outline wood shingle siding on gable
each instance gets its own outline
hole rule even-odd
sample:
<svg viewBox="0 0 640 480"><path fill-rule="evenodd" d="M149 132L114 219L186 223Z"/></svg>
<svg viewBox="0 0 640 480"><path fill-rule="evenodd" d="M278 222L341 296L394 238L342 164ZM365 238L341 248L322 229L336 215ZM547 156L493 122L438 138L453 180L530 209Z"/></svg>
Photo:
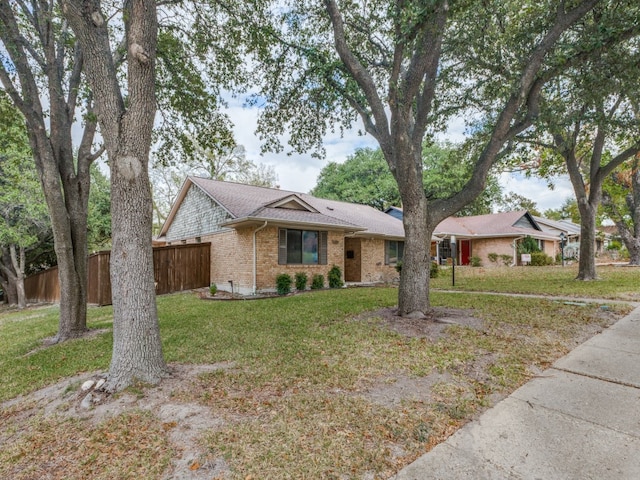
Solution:
<svg viewBox="0 0 640 480"><path fill-rule="evenodd" d="M231 218L228 212L214 201L199 188L191 186L179 208L166 234L166 240L170 242L178 240L186 239L213 233L223 230L223 228L218 225Z"/></svg>

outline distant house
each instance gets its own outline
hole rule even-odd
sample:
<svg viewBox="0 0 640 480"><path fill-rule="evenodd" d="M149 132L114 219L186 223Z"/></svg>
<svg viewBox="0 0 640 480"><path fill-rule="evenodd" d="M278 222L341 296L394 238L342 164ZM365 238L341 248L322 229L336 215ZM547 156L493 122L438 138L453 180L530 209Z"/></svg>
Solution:
<svg viewBox="0 0 640 480"><path fill-rule="evenodd" d="M568 249L565 253L570 252L570 256L579 252L579 248L581 232L581 226L569 220L551 220L536 216L534 218L543 229L553 235L559 236L561 232L565 234L567 238L566 243ZM596 254L602 254L607 246L612 236L607 227L602 227L596 231L596 236L595 240Z"/></svg>
<svg viewBox="0 0 640 480"><path fill-rule="evenodd" d="M440 263L446 263L452 256L452 239L456 241L456 263L460 265L470 265L472 256L478 257L484 266L491 266L489 254L494 253L500 256L510 256L512 265L518 264L517 248L519 243L527 237L533 238L537 242L539 249L554 258L559 251L559 236L553 232L547 231L526 211L511 212L462 217L450 217L441 222L435 229L434 234L439 240L432 241L431 250L432 258ZM385 211L395 218L402 219L402 209L397 207L391 207Z"/></svg>
<svg viewBox="0 0 640 480"><path fill-rule="evenodd" d="M436 227L434 234L444 239L438 246L439 258L447 258L451 256L451 238L455 237L457 245L458 263L462 265L469 265L473 256L478 257L484 266L490 266L489 254L508 255L512 257L514 265L518 263L517 251L518 245L527 237L533 238L537 243L541 251L554 258L559 251L559 237L551 233L545 231L527 211L514 211L501 213L464 217L451 217L446 219Z"/></svg>
<svg viewBox="0 0 640 480"><path fill-rule="evenodd" d="M319 274L325 278L334 264L341 268L346 282L389 282L399 278L395 267L402 255L404 244L404 232L402 221L368 206L317 198L306 194L188 176L159 234L159 240L168 244L206 242L211 242L211 281L220 289L247 294L275 289L276 276L282 273L293 275L298 272L305 272L309 279Z"/></svg>

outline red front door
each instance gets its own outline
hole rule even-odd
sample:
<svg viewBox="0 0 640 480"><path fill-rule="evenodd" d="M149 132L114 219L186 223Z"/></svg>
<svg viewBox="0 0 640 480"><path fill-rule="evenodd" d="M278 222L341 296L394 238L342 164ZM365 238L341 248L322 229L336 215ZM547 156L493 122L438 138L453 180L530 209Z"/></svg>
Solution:
<svg viewBox="0 0 640 480"><path fill-rule="evenodd" d="M460 259L461 265L469 265L470 263L471 252L470 245L470 241L468 240L460 240Z"/></svg>

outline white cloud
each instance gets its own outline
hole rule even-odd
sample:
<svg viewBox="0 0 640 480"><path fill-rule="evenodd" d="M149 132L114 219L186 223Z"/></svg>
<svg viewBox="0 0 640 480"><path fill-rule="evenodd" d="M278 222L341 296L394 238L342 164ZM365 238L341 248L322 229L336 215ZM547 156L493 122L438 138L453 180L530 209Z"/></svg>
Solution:
<svg viewBox="0 0 640 480"><path fill-rule="evenodd" d="M571 184L567 176L555 177L552 182L555 188L549 188L547 181L537 178L528 178L521 174L507 173L500 174L500 181L505 193L513 192L535 201L539 211L543 212L548 209L558 209L564 202L568 198L573 198L575 195Z"/></svg>

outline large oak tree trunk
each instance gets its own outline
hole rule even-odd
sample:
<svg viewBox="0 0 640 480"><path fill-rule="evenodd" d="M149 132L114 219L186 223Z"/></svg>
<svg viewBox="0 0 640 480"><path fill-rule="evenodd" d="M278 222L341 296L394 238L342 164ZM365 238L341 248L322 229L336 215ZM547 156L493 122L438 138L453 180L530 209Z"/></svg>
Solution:
<svg viewBox="0 0 640 480"><path fill-rule="evenodd" d="M151 237L152 223L152 206L150 185L147 173L148 153L140 152L134 153L135 145L128 145L123 149L130 151L131 155L122 155L115 159L112 166L111 175L113 244L111 254L111 277L114 312L114 336L113 355L109 374L108 389L117 391L127 386L135 379L155 384L167 373L163 357L157 318Z"/></svg>
<svg viewBox="0 0 640 480"><path fill-rule="evenodd" d="M106 16L101 12L100 1L64 0L63 11L70 23L83 49L88 79L94 93L98 118L111 166L111 198L112 232L111 277L114 314L114 337L113 352L106 389L113 392L121 390L137 380L154 384L158 382L167 371L162 352L156 306L151 237L152 233L152 205L148 171L149 154L155 110L155 67L157 36L156 4L154 0L125 0L123 10L127 52L127 106L121 92L110 44Z"/></svg>
<svg viewBox="0 0 640 480"><path fill-rule="evenodd" d="M430 249L431 233L433 229L429 229L426 222L426 201L423 194L421 198L417 198L409 204L404 203L403 210L403 220L405 232L405 246L402 271L401 272L398 303L400 316L423 317L430 307L429 299Z"/></svg>
<svg viewBox="0 0 640 480"><path fill-rule="evenodd" d="M398 139L395 143L394 148L390 149L393 153L387 161L391 165L396 166L393 170L400 191L403 204L403 222L405 233L405 245L398 298L398 308L400 316L417 317L424 317L430 308L429 295L430 252L431 234L433 227L428 225L427 218L428 201L425 196L422 180L422 162L420 145L413 146L403 135L398 134ZM410 157L415 161L405 161ZM403 123L398 121L393 126Z"/></svg>
<svg viewBox="0 0 640 480"><path fill-rule="evenodd" d="M580 243L578 280L593 280L597 279L596 265L595 261L596 255L596 246L595 241L597 205L595 207L587 201L578 199L578 204L581 217L581 228Z"/></svg>
<svg viewBox="0 0 640 480"><path fill-rule="evenodd" d="M58 266L58 275L60 287L60 315L58 332L54 340L59 342L82 336L86 331L87 277L87 229L88 203L90 179L88 172L79 171L73 174L65 174L60 171L62 164L73 164L73 156L57 159L50 150L49 140L46 136L30 134L30 141L34 152L43 152L36 160L36 165L49 211L54 241L54 245Z"/></svg>

